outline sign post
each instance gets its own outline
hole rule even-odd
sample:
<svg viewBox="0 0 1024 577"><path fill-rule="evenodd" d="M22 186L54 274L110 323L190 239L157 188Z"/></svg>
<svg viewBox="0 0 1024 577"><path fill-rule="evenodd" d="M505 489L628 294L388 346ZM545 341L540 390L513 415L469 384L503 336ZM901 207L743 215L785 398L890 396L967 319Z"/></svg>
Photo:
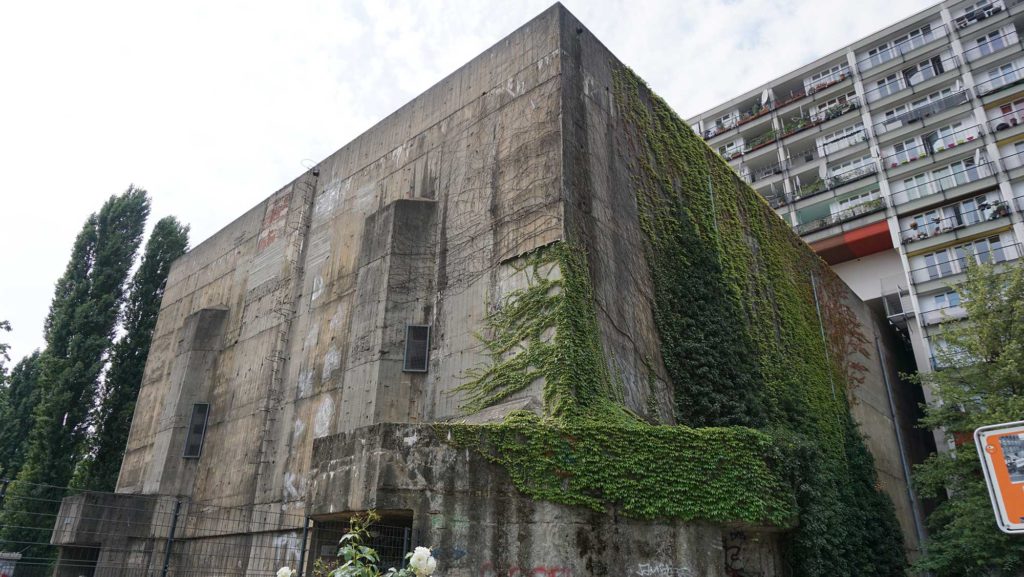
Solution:
<svg viewBox="0 0 1024 577"><path fill-rule="evenodd" d="M996 518L1000 531L1011 534L1024 534L1024 421L983 426L975 431L974 436Z"/></svg>

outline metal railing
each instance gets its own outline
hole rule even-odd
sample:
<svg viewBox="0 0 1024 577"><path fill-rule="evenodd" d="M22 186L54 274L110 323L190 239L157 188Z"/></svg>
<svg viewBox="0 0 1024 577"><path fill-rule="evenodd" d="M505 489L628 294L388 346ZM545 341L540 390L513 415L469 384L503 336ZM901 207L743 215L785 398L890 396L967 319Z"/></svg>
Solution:
<svg viewBox="0 0 1024 577"><path fill-rule="evenodd" d="M1020 243L1013 243L978 251L967 245L956 247L960 252L951 256L948 249L944 249L935 253L937 261L933 264L911 270L911 278L913 282L920 283L947 278L964 272L968 262L996 264L1015 260L1021 257ZM970 252L964 250L970 248Z"/></svg>
<svg viewBox="0 0 1024 577"><path fill-rule="evenodd" d="M753 183L782 173L787 167L787 161L781 161L770 164L767 166L748 171L744 176L748 183Z"/></svg>
<svg viewBox="0 0 1024 577"><path fill-rule="evenodd" d="M840 70L819 79L817 83L805 88L806 94L811 95L821 91L847 79L851 76L849 66L843 66Z"/></svg>
<svg viewBox="0 0 1024 577"><path fill-rule="evenodd" d="M1013 31L991 38L986 37L986 41L971 48L964 50L964 58L968 63L1005 49L1015 44L1019 44L1019 38L1015 28Z"/></svg>
<svg viewBox="0 0 1024 577"><path fill-rule="evenodd" d="M796 116L783 120L783 130L780 138L784 138L844 115L849 112L860 108L860 100L855 96L850 98L845 102L836 104L818 112L800 116Z"/></svg>
<svg viewBox="0 0 1024 577"><path fill-rule="evenodd" d="M794 201L810 197L826 191L831 190L863 178L876 174L878 171L876 164L872 163L865 165L851 168L823 179L820 177L809 183L799 184L795 178L792 183L796 191L793 196Z"/></svg>
<svg viewBox="0 0 1024 577"><path fill-rule="evenodd" d="M976 85L975 90L978 97L982 97L993 93L1008 87L1011 87L1020 83L1024 78L1024 66L1017 66L1009 71L1005 72L994 78Z"/></svg>
<svg viewBox="0 0 1024 577"><path fill-rule="evenodd" d="M921 316L922 324L928 326L956 320L961 320L967 316L967 310L961 305L949 305L922 311Z"/></svg>
<svg viewBox="0 0 1024 577"><path fill-rule="evenodd" d="M1009 215L1011 207L1004 201L998 200L975 209L951 216L940 218L932 218L925 226L913 222L906 228L900 230L900 237L903 244L907 244L937 236L976 224L997 219Z"/></svg>
<svg viewBox="0 0 1024 577"><path fill-rule="evenodd" d="M970 93L966 90L961 90L930 103L917 107L907 112L879 122L874 124L875 134L882 134L890 130L895 130L913 122L920 121L928 117L966 103L970 100Z"/></svg>
<svg viewBox="0 0 1024 577"><path fill-rule="evenodd" d="M819 156L826 156L868 140L866 130L862 129L827 142L823 142L818 149Z"/></svg>
<svg viewBox="0 0 1024 577"><path fill-rule="evenodd" d="M926 73L917 73L908 77L901 71L895 74L896 78L865 92L865 100L870 103L904 91L946 73L959 68L959 57L952 55L939 60L942 69L937 71L933 69Z"/></svg>
<svg viewBox="0 0 1024 577"><path fill-rule="evenodd" d="M974 24L1002 11L1004 7L1002 2L990 2L987 4L967 11L962 15L954 19L954 25L957 30L962 30Z"/></svg>
<svg viewBox="0 0 1024 577"><path fill-rule="evenodd" d="M930 43L940 38L945 37L947 33L946 26L943 24L931 29L927 32L907 39L875 54L858 59L857 64L858 70L863 72L884 64L897 58L901 58L906 54Z"/></svg>
<svg viewBox="0 0 1024 577"><path fill-rule="evenodd" d="M936 194L991 176L991 163L984 162L974 165L965 165L961 168L936 176L935 173L951 167L951 165L923 174L930 174L932 178L918 182L911 186L894 191L892 198L893 204L897 205Z"/></svg>
<svg viewBox="0 0 1024 577"><path fill-rule="evenodd" d="M1001 157L1004 170L1012 170L1024 166L1024 152L1015 152Z"/></svg>
<svg viewBox="0 0 1024 577"><path fill-rule="evenodd" d="M880 211L885 209L886 203L884 197L878 197L866 201L862 203L840 211L823 218L815 219L806 223L802 223L794 226L794 231L802 235L820 230L855 219L862 216Z"/></svg>
<svg viewBox="0 0 1024 577"><path fill-rule="evenodd" d="M1010 129L1024 122L1024 109L1013 110L988 120L990 129L994 132Z"/></svg>
<svg viewBox="0 0 1024 577"><path fill-rule="evenodd" d="M920 135L921 141L912 149L889 154L882 157L882 165L888 168L895 168L946 150L975 141L981 137L982 133L979 126L975 125L949 133L938 139L935 132Z"/></svg>

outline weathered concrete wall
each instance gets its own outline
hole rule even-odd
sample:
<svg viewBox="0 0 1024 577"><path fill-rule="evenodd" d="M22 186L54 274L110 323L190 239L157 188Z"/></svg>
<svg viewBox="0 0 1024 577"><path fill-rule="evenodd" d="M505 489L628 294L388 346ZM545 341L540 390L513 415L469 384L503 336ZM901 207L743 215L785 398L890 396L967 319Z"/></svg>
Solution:
<svg viewBox="0 0 1024 577"><path fill-rule="evenodd" d="M673 423L672 396L661 355L660 340L654 323L653 294L635 197L628 192L636 186L627 153L616 140L616 125L622 112L616 109L613 75L615 68L625 66L567 11L561 22L563 85L563 181L567 238L589 248L588 255L603 343L610 369L624 380L627 406L655 422ZM883 323L844 283L845 301L862 325L862 332L868 339L865 356L855 352L850 360L862 366L863 382L852 388L853 412L869 444L881 485L895 505L908 551L914 553L920 548L896 435L883 375L886 370L892 386L898 387L893 360L896 356ZM877 334L884 357L891 361L883 367L873 344ZM648 379L652 368L657 378Z"/></svg>
<svg viewBox="0 0 1024 577"><path fill-rule="evenodd" d="M451 393L466 370L485 361L475 336L489 306L526 281L503 261L561 238L559 10L550 9L291 183L176 262L169 279L118 488L121 492L170 492L226 506L269 502L301 507L312 439L382 421L421 422L458 416L460 397ZM211 403L209 427L199 465L191 475L176 470L195 466L181 461L181 430L194 402ZM188 347L190 318L204 309L225 310L222 346L202 359ZM401 372L406 323L432 325L431 368L426 374Z"/></svg>
<svg viewBox="0 0 1024 577"><path fill-rule="evenodd" d="M534 501L517 492L504 469L487 461L475 451L458 449L435 436L433 426L382 424L316 440L312 459L318 464L310 479L308 513L315 518L338 512L373 509L412 511L418 542L439 551L439 572L447 577L541 575L568 577L572 575L619 576L727 577L730 569L746 571L738 574L772 577L781 573L776 534L704 524L638 521L581 508Z"/></svg>
<svg viewBox="0 0 1024 577"><path fill-rule="evenodd" d="M516 494L502 473L468 455L429 440L395 443L378 439L380 422L425 423L462 416L454 388L464 381L466 371L487 361L476 337L486 315L507 294L527 284L515 257L562 239L587 247L603 347L612 374L622 381L626 406L653 422L674 423L673 401L654 323L653 298L629 171L614 152L612 70L618 61L564 9L557 5L509 36L257 206L177 261L169 279L118 485L118 492L173 494L220 506L250 506L301 513L398 507L415 511L419 527L451 548L472 542L482 551L454 569L474 574L503 574L513 567L568 567L582 575L606 566L609 573L718 575L728 564L727 549L745 543L759 552L735 557L774 573L775 539L703 525L638 523L528 500ZM869 365L857 415L871 441L883 483L906 521L889 411L878 399L877 364ZM430 368L426 374L401 371L406 324L431 324ZM210 402L210 420L201 459L181 460L184 428L194 402ZM539 382L471 420L496 420L514 408L541 410ZM337 451L366 456L367 446L376 447L377 477L345 478L362 470ZM396 481L393 472L415 457L418 482ZM603 551L610 542L637 565L629 569ZM459 528L433 525L449 512L453 519L477 519ZM283 552L297 525L279 526ZM550 542L563 539L578 548L564 551ZM451 467L467 476L447 484ZM852 301L858 316L871 320L858 301ZM573 533L591 524L582 542ZM485 486L489 498L470 497Z"/></svg>

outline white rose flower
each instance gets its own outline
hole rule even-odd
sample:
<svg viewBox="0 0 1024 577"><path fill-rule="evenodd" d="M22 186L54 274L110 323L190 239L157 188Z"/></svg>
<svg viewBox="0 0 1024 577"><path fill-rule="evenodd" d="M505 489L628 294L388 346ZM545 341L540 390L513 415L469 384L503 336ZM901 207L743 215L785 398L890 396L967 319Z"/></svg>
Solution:
<svg viewBox="0 0 1024 577"><path fill-rule="evenodd" d="M287 566L285 566L280 568L277 572L276 577L292 577L298 572L290 568Z"/></svg>
<svg viewBox="0 0 1024 577"><path fill-rule="evenodd" d="M409 561L409 568L419 577L427 577L433 574L436 568L436 560L432 556L430 549L423 547L416 547Z"/></svg>

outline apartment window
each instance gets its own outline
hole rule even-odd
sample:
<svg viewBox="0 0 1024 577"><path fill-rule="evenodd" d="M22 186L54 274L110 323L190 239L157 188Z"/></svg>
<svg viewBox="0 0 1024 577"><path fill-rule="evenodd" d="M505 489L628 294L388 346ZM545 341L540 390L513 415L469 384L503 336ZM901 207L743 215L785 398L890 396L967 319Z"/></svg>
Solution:
<svg viewBox="0 0 1024 577"><path fill-rule="evenodd" d="M823 154L831 154L837 151L862 141L864 132L862 121L835 131L824 136L819 139L822 148Z"/></svg>
<svg viewBox="0 0 1024 577"><path fill-rule="evenodd" d="M891 48L887 42L869 50L868 55L871 66L877 66L893 58L893 53Z"/></svg>
<svg viewBox="0 0 1024 577"><path fill-rule="evenodd" d="M988 70L989 82L992 89L999 87L1016 80L1016 72L1012 63L1009 63L989 71Z"/></svg>
<svg viewBox="0 0 1024 577"><path fill-rule="evenodd" d="M195 403L193 407L186 436L183 458L198 458L200 457L208 421L209 409L209 404L203 403Z"/></svg>
<svg viewBox="0 0 1024 577"><path fill-rule="evenodd" d="M915 85L925 80L932 78L945 71L940 57L936 57L923 61L912 67L903 70L903 76L907 85Z"/></svg>
<svg viewBox="0 0 1024 577"><path fill-rule="evenodd" d="M406 342L403 371L410 372L426 372L428 368L429 340L430 329L429 325L407 325Z"/></svg>
<svg viewBox="0 0 1024 577"><path fill-rule="evenodd" d="M731 127L733 118L732 114L730 113L715 120L715 126L720 129L723 128Z"/></svg>
<svg viewBox="0 0 1024 577"><path fill-rule="evenodd" d="M963 201L960 205L960 210L964 223L968 225L974 224L983 220L981 213L981 206L987 206L987 200L986 195L981 195L977 197Z"/></svg>
<svg viewBox="0 0 1024 577"><path fill-rule="evenodd" d="M928 194L928 179L925 174L922 174L902 180L902 191L907 192L907 200L912 200Z"/></svg>
<svg viewBox="0 0 1024 577"><path fill-rule="evenodd" d="M820 113L825 111L833 107L843 105L856 97L856 92L849 92L849 93L835 97L817 105L816 111Z"/></svg>
<svg viewBox="0 0 1024 577"><path fill-rule="evenodd" d="M822 81L829 81L840 76L843 69L843 65L836 65L834 66L820 71L810 76L808 79L812 84L816 84Z"/></svg>
<svg viewBox="0 0 1024 577"><path fill-rule="evenodd" d="M938 310L960 306L960 297L957 291L947 291L949 292L940 293L933 296L933 310Z"/></svg>
<svg viewBox="0 0 1024 577"><path fill-rule="evenodd" d="M986 35L976 38L978 57L982 57L993 53L1005 47L1004 39L1002 33L999 31L994 31Z"/></svg>
<svg viewBox="0 0 1024 577"><path fill-rule="evenodd" d="M963 122L955 122L955 123L939 128L935 132L933 149L937 151L957 144L958 136L960 139L964 138L964 134L959 134L963 128Z"/></svg>
<svg viewBox="0 0 1024 577"><path fill-rule="evenodd" d="M739 149L739 145L737 141L733 141L719 147L719 154L724 157L728 158L730 156Z"/></svg>
<svg viewBox="0 0 1024 577"><path fill-rule="evenodd" d="M953 268L949 258L948 251L944 250L935 253L929 254L925 256L925 261L929 276L929 279L935 279L942 278L953 273Z"/></svg>
<svg viewBox="0 0 1024 577"><path fill-rule="evenodd" d="M877 189L858 194L839 200L831 205L831 213L834 214L849 210L878 198L879 190Z"/></svg>
<svg viewBox="0 0 1024 577"><path fill-rule="evenodd" d="M876 88L877 98L881 98L892 94L898 91L902 88L896 74L892 74L886 78L876 81Z"/></svg>
<svg viewBox="0 0 1024 577"><path fill-rule="evenodd" d="M891 160L892 163L905 163L916 159L921 156L924 150L916 137L894 145L893 149L894 151Z"/></svg>

